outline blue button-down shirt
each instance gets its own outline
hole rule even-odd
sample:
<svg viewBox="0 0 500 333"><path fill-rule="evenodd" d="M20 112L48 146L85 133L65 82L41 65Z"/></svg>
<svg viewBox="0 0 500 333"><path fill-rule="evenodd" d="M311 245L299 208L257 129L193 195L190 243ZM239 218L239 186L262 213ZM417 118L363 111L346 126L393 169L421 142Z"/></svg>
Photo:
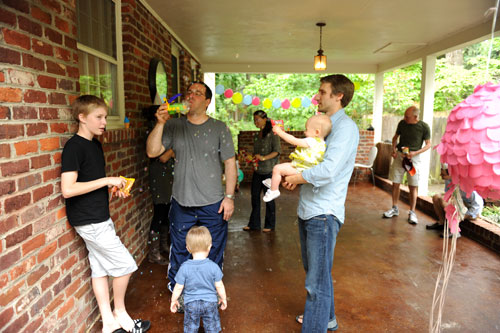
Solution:
<svg viewBox="0 0 500 333"><path fill-rule="evenodd" d="M343 223L345 214L345 203L349 181L353 171L359 138L359 131L356 124L346 115L344 109L341 109L330 117L332 124L332 130L326 139L326 150L323 162L313 168L303 171L302 176L309 183L301 185L299 204L297 210L297 214L301 219L306 220L319 215L328 214L332 214Z"/></svg>

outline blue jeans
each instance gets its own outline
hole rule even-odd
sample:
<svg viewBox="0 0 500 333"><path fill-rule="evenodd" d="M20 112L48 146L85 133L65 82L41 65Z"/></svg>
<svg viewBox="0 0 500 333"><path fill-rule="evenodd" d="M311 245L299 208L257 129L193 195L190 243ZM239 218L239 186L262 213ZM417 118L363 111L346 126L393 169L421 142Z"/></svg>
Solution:
<svg viewBox="0 0 500 333"><path fill-rule="evenodd" d="M307 292L302 328L302 332L313 333L323 333L327 331L329 322L335 321L334 294L331 272L332 268L337 235L342 225L340 221L333 215L319 215L307 220L303 220L299 218L299 231L301 247L302 260L306 275L305 287Z"/></svg>
<svg viewBox="0 0 500 333"><path fill-rule="evenodd" d="M203 321L203 325L205 333L217 333L221 331L220 319L218 309L218 302L209 302L200 300L196 300L185 304L184 323L184 333L197 333L199 329L200 323L200 319L204 320Z"/></svg>

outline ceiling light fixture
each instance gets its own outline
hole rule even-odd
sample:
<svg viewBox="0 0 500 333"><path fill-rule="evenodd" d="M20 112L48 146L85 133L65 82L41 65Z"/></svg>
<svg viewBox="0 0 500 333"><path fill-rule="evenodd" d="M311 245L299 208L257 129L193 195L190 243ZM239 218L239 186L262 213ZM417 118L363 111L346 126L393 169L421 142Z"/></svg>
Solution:
<svg viewBox="0 0 500 333"><path fill-rule="evenodd" d="M322 28L327 24L322 22L319 22L315 24L320 28L320 44L319 48L318 53L314 58L314 69L318 71L322 71L326 70L326 65L327 59L326 55L323 54L322 45Z"/></svg>

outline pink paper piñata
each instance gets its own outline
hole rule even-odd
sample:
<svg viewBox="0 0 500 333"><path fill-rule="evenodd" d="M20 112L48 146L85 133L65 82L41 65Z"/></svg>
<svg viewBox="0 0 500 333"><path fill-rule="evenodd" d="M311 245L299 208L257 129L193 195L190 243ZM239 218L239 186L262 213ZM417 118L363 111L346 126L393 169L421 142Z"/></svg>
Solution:
<svg viewBox="0 0 500 333"><path fill-rule="evenodd" d="M474 93L468 97L454 108L449 115L445 133L436 149L441 156L441 163L448 163L448 169L452 179L452 190L457 184L469 196L475 189L483 198L500 199L500 86L489 83L484 85L479 85L474 89ZM458 220L452 221L453 210L448 209L446 214L449 222L451 232L456 232ZM445 198L449 198L449 193Z"/></svg>

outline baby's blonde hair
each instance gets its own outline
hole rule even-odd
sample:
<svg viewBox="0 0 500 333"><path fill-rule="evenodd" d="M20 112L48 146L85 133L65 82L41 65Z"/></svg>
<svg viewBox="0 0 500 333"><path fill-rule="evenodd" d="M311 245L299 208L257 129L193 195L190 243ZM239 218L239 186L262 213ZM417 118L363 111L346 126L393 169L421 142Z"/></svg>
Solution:
<svg viewBox="0 0 500 333"><path fill-rule="evenodd" d="M323 114L317 114L319 115L314 115L309 118L306 124L306 128L308 124L314 129L319 129L320 131L320 137L323 139L330 133L332 128L332 124L330 118L327 116Z"/></svg>
<svg viewBox="0 0 500 333"><path fill-rule="evenodd" d="M188 232L186 238L186 244L188 249L190 253L202 252L208 249L212 243L212 239L211 235L209 231L206 227L202 226L193 226Z"/></svg>

